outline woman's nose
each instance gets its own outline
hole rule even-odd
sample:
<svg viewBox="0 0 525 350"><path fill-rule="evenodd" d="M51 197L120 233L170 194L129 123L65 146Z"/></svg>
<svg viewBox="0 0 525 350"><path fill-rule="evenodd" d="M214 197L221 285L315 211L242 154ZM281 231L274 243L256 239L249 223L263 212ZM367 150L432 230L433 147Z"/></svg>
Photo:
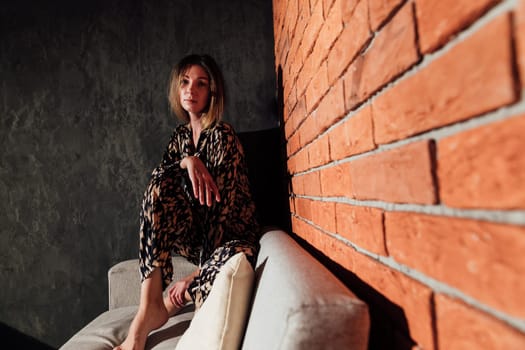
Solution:
<svg viewBox="0 0 525 350"><path fill-rule="evenodd" d="M188 85L188 90L191 94L192 93L196 91L196 84L194 82L190 82Z"/></svg>

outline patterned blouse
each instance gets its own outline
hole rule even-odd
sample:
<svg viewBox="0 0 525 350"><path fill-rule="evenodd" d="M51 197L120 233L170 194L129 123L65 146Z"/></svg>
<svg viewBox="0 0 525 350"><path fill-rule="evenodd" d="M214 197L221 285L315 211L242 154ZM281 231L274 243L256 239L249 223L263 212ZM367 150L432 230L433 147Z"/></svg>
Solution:
<svg viewBox="0 0 525 350"><path fill-rule="evenodd" d="M200 158L215 181L219 191L221 201L213 203L211 207L196 205L201 207L197 212L204 214L206 237L200 261L203 261L210 257L214 249L232 240L238 240L247 244L256 246L260 236L260 230L256 219L255 204L252 200L243 148L232 127L226 123L221 121L202 131L196 148L194 144L190 125L180 125L175 129L159 167L154 170L152 177L162 176L163 172L168 172L175 167L180 169L180 161L187 156L196 156ZM188 195L193 197L193 191L188 177L189 188Z"/></svg>

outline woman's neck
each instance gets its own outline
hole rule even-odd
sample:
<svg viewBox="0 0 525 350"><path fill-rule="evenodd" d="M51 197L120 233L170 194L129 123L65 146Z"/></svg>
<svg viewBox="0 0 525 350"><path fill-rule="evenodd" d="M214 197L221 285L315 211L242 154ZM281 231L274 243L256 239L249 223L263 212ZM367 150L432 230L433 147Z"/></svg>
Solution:
<svg viewBox="0 0 525 350"><path fill-rule="evenodd" d="M191 126L193 141L196 148L198 143L198 142L202 129L201 119L200 116L198 116L190 115L190 128Z"/></svg>

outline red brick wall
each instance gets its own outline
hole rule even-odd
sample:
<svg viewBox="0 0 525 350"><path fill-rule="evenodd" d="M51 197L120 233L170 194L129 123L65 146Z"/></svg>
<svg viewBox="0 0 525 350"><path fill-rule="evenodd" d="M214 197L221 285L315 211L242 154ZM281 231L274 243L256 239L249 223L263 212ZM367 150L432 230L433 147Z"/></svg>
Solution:
<svg viewBox="0 0 525 350"><path fill-rule="evenodd" d="M346 285L356 286L359 296L371 304L373 329L371 347L383 348L466 349L525 349L525 0L500 1L488 0L273 0L276 68L282 77L283 120L287 143L288 167L292 186L290 201L293 232L326 257L325 263L336 268Z"/></svg>

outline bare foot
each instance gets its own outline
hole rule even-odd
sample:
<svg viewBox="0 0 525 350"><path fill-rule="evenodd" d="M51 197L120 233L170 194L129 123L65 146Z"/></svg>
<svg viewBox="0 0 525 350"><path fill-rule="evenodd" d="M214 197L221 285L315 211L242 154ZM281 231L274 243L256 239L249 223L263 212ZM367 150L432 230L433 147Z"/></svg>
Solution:
<svg viewBox="0 0 525 350"><path fill-rule="evenodd" d="M127 336L124 342L120 345L114 348L114 350L144 350L144 349L148 334L153 330L159 328L167 322L168 318L168 311L163 303L159 304L153 304L140 308L132 322Z"/></svg>

